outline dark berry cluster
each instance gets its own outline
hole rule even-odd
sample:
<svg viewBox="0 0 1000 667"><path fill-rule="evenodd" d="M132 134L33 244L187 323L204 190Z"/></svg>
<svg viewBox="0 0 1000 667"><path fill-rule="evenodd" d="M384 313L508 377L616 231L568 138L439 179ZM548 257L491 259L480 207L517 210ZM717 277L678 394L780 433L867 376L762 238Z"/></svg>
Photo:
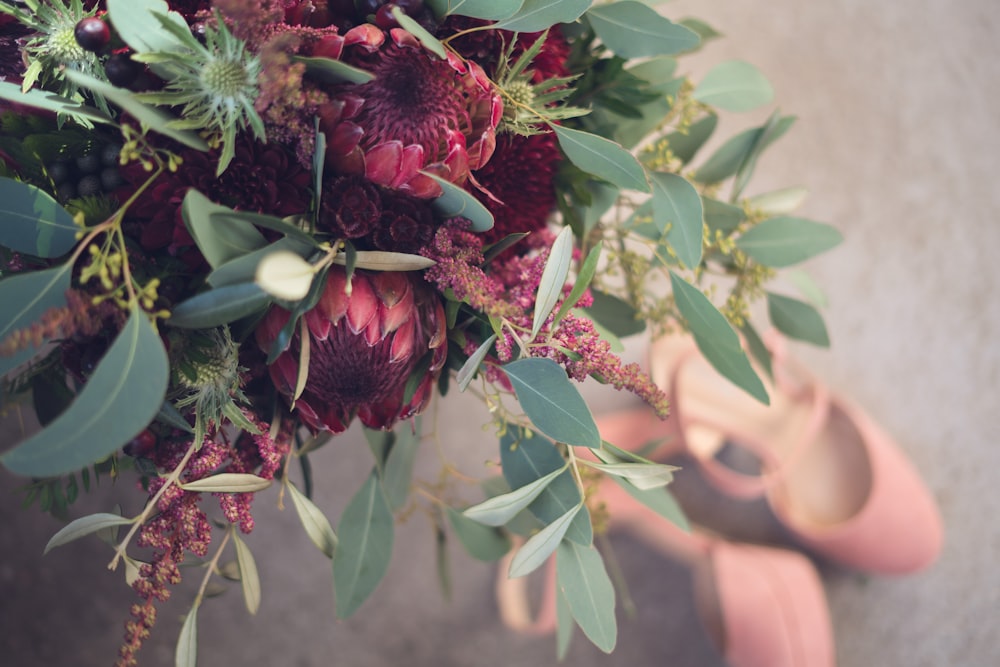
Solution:
<svg viewBox="0 0 1000 667"><path fill-rule="evenodd" d="M104 59L103 55L122 46L121 42L113 33L108 23L99 17L87 17L79 21L75 26L74 35L77 42L83 49L102 55L106 76L112 84L121 87L132 88L139 79L144 70L143 66L131 59L128 53L122 52L111 53Z"/></svg>
<svg viewBox="0 0 1000 667"><path fill-rule="evenodd" d="M408 16L423 24L430 24L433 20L432 14L422 0L329 0L329 10L339 19L338 23L346 21L351 23L364 22L371 22L386 30L398 26L396 21L392 14L392 9L397 7Z"/></svg>
<svg viewBox="0 0 1000 667"><path fill-rule="evenodd" d="M60 158L46 166L49 177L56 188L57 197L64 202L70 199L97 195L102 193L109 194L122 185L123 180L119 170L119 154L122 146L117 143L107 143L95 146L83 155L73 158Z"/></svg>

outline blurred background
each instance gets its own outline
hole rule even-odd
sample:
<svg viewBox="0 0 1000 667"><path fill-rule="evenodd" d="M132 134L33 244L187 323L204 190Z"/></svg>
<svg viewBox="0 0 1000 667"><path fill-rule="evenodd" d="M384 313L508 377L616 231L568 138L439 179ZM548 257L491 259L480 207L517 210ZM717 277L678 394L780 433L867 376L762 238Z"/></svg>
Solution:
<svg viewBox="0 0 1000 667"><path fill-rule="evenodd" d="M805 266L830 299L825 314L834 346L828 352L795 345L792 351L836 390L853 396L902 443L940 504L947 534L940 562L924 573L896 578L869 577L820 562L842 667L878 665L973 666L1000 664L1000 573L1000 495L994 482L1000 465L1000 297L996 254L1000 245L1000 188L995 183L1000 151L1000 6L993 0L910 0L906 2L681 0L660 8L672 20L696 15L725 35L680 66L697 78L717 62L739 57L759 67L771 79L781 111L800 117L795 127L763 157L748 195L799 184L812 192L799 214L840 227L847 240L840 248ZM442 598L435 575L433 530L427 517L416 512L398 527L391 571L371 599L352 619L335 622L329 564L307 540L292 510L278 511L275 492L266 492L254 502L258 528L247 538L260 570L265 598L257 617L247 616L237 586L199 611L199 665L328 665L555 665L554 639L516 635L501 626L493 601L494 566L472 560L451 545L452 600ZM133 595L119 572L107 572L110 549L91 538L41 557L43 546L60 525L49 516L19 510L18 479L0 470L0 662L12 666L112 664ZM566 664L708 666L724 664L694 618L688 573L623 534L611 538L639 613L635 619L621 615L618 649L605 657L577 631ZM464 469L483 476L496 453L495 439L479 427L487 418L478 401L451 395L427 419L436 420L441 448ZM314 498L330 517L337 517L368 471L369 459L360 435L353 430L311 457L318 482ZM691 467L680 473L675 489L694 514L737 525L740 539L790 544L762 505L723 501L706 490ZM140 657L146 666L171 665L180 619L195 591L188 580L160 610L158 625ZM125 513L139 512L137 493L107 484L77 504L76 515L108 509L116 498L126 498ZM773 108L723 118L714 143L765 119ZM441 466L431 443L426 444L416 475L434 481ZM21 437L19 415L8 415L2 425L2 449ZM605 410L631 401L587 388ZM629 354L641 361L646 341L632 341Z"/></svg>

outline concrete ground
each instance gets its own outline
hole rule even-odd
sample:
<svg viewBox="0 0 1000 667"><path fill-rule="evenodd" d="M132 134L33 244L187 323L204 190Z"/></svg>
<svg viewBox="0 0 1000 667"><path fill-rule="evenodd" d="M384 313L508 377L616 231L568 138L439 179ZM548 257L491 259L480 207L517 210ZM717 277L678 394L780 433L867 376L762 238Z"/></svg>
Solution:
<svg viewBox="0 0 1000 667"><path fill-rule="evenodd" d="M1000 189L995 185L1000 139L997 110L1000 106L1000 6L992 0L921 0L869 3L856 0L743 2L681 0L662 8L672 19L695 14L727 35L683 67L696 74L729 57L751 61L771 77L782 112L798 115L799 123L760 163L754 192L799 183L812 191L801 215L836 224L848 239L841 248L807 267L828 293L832 351L794 350L834 388L856 398L901 441L941 505L947 540L940 562L924 574L895 578L869 577L821 564L835 630L840 667L882 665L983 667L1000 663L1000 578L995 567L1000 549L1000 497L994 481L1000 462L997 392L1000 388L1000 301L993 293L1000 283L995 256L1000 245ZM271 493L256 501L257 530L247 539L261 571L265 599L257 617L246 615L237 589L205 603L199 616L200 665L380 666L385 665L554 665L553 640L515 635L501 626L491 599L493 568L451 550L453 593L450 603L438 593L433 564L433 533L421 513L399 526L391 571L375 595L351 620L335 622L328 564L309 544L291 511L278 512ZM41 557L42 547L60 524L46 516L18 510L17 479L0 471L0 663L14 667L109 665L113 658L132 596L119 574L105 571L110 551L96 540L86 540ZM622 617L618 651L606 657L577 635L566 664L708 666L724 664L692 617L690 582L683 567L663 560L623 535L612 540L640 613L633 621ZM314 455L318 503L335 518L368 469L362 440L352 433ZM743 539L787 542L760 505L746 506L712 497L691 469L680 474L677 490L705 519L740 524ZM448 399L437 418L449 428L442 446L467 470L483 473L482 462L495 456L495 442L481 431L479 404ZM170 665L181 613L193 594L189 581L166 606L142 656L145 666ZM106 487L79 504L78 512L106 510L114 497L128 498L127 511L138 511L136 493ZM432 447L426 447L417 474L433 480L439 467ZM765 117L769 109L726 122L720 136ZM16 439L17 423L7 420L4 440Z"/></svg>

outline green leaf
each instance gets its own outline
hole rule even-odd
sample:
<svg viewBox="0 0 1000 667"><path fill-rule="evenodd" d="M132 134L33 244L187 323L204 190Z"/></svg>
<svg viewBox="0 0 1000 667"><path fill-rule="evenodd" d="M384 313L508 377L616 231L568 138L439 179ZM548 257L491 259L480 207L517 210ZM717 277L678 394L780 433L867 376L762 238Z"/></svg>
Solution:
<svg viewBox="0 0 1000 667"><path fill-rule="evenodd" d="M589 307L582 310L595 321L602 325L617 337L625 337L643 332L646 327L646 322L637 316L637 311L629 304L616 296L595 290L590 290L593 297L593 304Z"/></svg>
<svg viewBox="0 0 1000 667"><path fill-rule="evenodd" d="M557 621L556 635L557 647L557 660L561 661L565 659L573 633L574 623L569 605L565 595L559 590L557 585L556 599L557 609L556 607Z"/></svg>
<svg viewBox="0 0 1000 667"><path fill-rule="evenodd" d="M19 445L0 456L0 460L11 471L25 476L46 477L70 473L102 459L114 452L142 431L156 416L163 402L169 376L167 356L159 337L143 311L136 308L76 399L64 413L47 427Z"/></svg>
<svg viewBox="0 0 1000 667"><path fill-rule="evenodd" d="M788 271L784 274L787 279L809 303L818 308L824 308L828 306L828 300L826 295L822 289L809 274L799 268L794 270Z"/></svg>
<svg viewBox="0 0 1000 667"><path fill-rule="evenodd" d="M527 358L505 364L503 368L512 384L521 407L539 430L554 440L576 446L599 447L601 443L600 434L588 407L577 389L570 381L564 369L551 359L543 358Z"/></svg>
<svg viewBox="0 0 1000 667"><path fill-rule="evenodd" d="M555 314L554 323L558 323L577 303L589 286L596 272L597 267L602 249L602 245L597 245L589 252L587 257L581 267L570 293L561 305L559 311Z"/></svg>
<svg viewBox="0 0 1000 667"><path fill-rule="evenodd" d="M600 181L590 181L587 186L591 196L590 204L582 207L581 216L583 220L584 232L588 233L593 229L603 216L616 202L620 193L620 189Z"/></svg>
<svg viewBox="0 0 1000 667"><path fill-rule="evenodd" d="M387 571L391 558L394 532L393 517L382 492L377 473L373 471L361 488L351 500L343 513L339 526L339 543L333 559L333 572L337 617L343 619L353 614L375 589Z"/></svg>
<svg viewBox="0 0 1000 667"><path fill-rule="evenodd" d="M425 48L442 59L446 59L447 55L444 45L418 22L409 16L398 6L394 6L391 11L391 15L396 21L400 27L416 37Z"/></svg>
<svg viewBox="0 0 1000 667"><path fill-rule="evenodd" d="M34 108L67 115L75 119L82 124L97 123L115 125L114 121L103 112L96 108L85 106L78 102L41 89L34 88L26 92L22 92L20 85L5 81L0 83L0 99L6 100Z"/></svg>
<svg viewBox="0 0 1000 667"><path fill-rule="evenodd" d="M495 333L488 337L466 361L456 374L456 379L460 391L464 392L467 387L478 370L482 362L492 348L498 336Z"/></svg>
<svg viewBox="0 0 1000 667"><path fill-rule="evenodd" d="M808 193L806 188L799 186L795 186L753 196L746 200L748 206L752 209L761 213L766 217L786 215L797 209L804 201Z"/></svg>
<svg viewBox="0 0 1000 667"><path fill-rule="evenodd" d="M491 28L507 30L514 32L539 32L559 23L571 23L577 20L588 8L593 0L524 0L519 10L511 16L494 24Z"/></svg>
<svg viewBox="0 0 1000 667"><path fill-rule="evenodd" d="M699 19L688 17L677 22L698 34L702 41L702 43L723 36L717 31L711 26L705 22Z"/></svg>
<svg viewBox="0 0 1000 667"><path fill-rule="evenodd" d="M49 195L37 187L8 178L0 178L0 216L3 220L0 230L0 244L15 251L46 258L60 257L76 245L76 233L81 230L74 222L73 217Z"/></svg>
<svg viewBox="0 0 1000 667"><path fill-rule="evenodd" d="M766 126L746 130L729 139L711 155L707 161L694 173L693 179L700 183L710 184L720 182L736 174L754 150L759 147L758 152L766 148L783 135L795 121L794 117L786 116L778 119L771 130L762 142L758 142Z"/></svg>
<svg viewBox="0 0 1000 667"><path fill-rule="evenodd" d="M462 514L466 517L484 525L496 527L504 525L520 512L528 507L546 488L550 483L566 470L565 465L527 484L507 493L495 496L464 510Z"/></svg>
<svg viewBox="0 0 1000 667"><path fill-rule="evenodd" d="M489 562L497 560L509 551L511 547L511 540L506 534L495 528L485 526L465 516L449 506L447 510L448 519L451 526L462 545L471 556L476 559Z"/></svg>
<svg viewBox="0 0 1000 667"><path fill-rule="evenodd" d="M451 15L465 16L494 21L508 18L515 15L525 0L427 0L427 4L438 18L442 18Z"/></svg>
<svg viewBox="0 0 1000 667"><path fill-rule="evenodd" d="M3 306L0 310L0 342L14 332L27 327L41 318L42 314L51 308L66 307L65 293L70 287L72 268L70 262L62 265L43 270L17 274L0 281L0 302ZM38 352L39 347L31 345L10 356L0 356L0 377L31 358Z"/></svg>
<svg viewBox="0 0 1000 667"><path fill-rule="evenodd" d="M236 211L220 206L209 213L209 222L213 224L232 224L239 229L245 229L245 223L278 232L288 237L296 240L313 248L318 248L322 245L309 233L286 219L250 211Z"/></svg>
<svg viewBox="0 0 1000 667"><path fill-rule="evenodd" d="M231 209L213 202L192 187L187 192L182 203L181 211L186 226L199 249L213 269L223 264L267 245L267 240L255 227L244 219L230 215L234 213Z"/></svg>
<svg viewBox="0 0 1000 667"><path fill-rule="evenodd" d="M471 221L473 231L482 232L487 231L493 227L494 221L493 216L485 206L469 192L433 174L422 172L441 186L443 194L439 197L431 201L431 205L436 214L443 218L461 216Z"/></svg>
<svg viewBox="0 0 1000 667"><path fill-rule="evenodd" d="M384 251L362 251L355 251L355 268L377 271L420 271L435 265L436 261L420 255L415 254ZM333 259L333 263L346 266L349 262L350 251L336 255Z"/></svg>
<svg viewBox="0 0 1000 667"><path fill-rule="evenodd" d="M248 473L219 473L214 475L178 485L184 490L195 492L231 493L256 492L268 488L273 481Z"/></svg>
<svg viewBox="0 0 1000 667"><path fill-rule="evenodd" d="M768 292L767 297L769 317L772 323L780 332L791 338L807 342L822 347L829 347L830 343L829 336L821 315L814 307L807 303L796 299Z"/></svg>
<svg viewBox="0 0 1000 667"><path fill-rule="evenodd" d="M597 135L556 125L549 125L556 134L561 148L571 162L582 170L606 180L622 188L646 192L650 190L643 168L634 156L620 145Z"/></svg>
<svg viewBox="0 0 1000 667"><path fill-rule="evenodd" d="M692 184L679 175L668 173L650 172L653 194L652 201L654 222L661 231L670 227L666 237L678 258L686 268L694 269L701 264L704 222L701 196Z"/></svg>
<svg viewBox="0 0 1000 667"><path fill-rule="evenodd" d="M607 653L611 653L615 647L617 635L614 588L605 568L601 555L593 546L587 547L564 541L557 550L557 584L568 605L571 614L585 634L598 648Z"/></svg>
<svg viewBox="0 0 1000 667"><path fill-rule="evenodd" d="M107 9L117 35L137 53L184 50L186 46L163 27L154 14L159 14L175 24L179 28L189 32L187 24L179 13L170 10L168 3L164 0L107 0Z"/></svg>
<svg viewBox="0 0 1000 667"><path fill-rule="evenodd" d="M543 564L548 557L556 550L566 533L571 523L584 506L580 504L572 508L526 541L513 557L509 570L508 577L515 578L529 574Z"/></svg>
<svg viewBox="0 0 1000 667"><path fill-rule="evenodd" d="M271 303L271 297L254 283L242 283L213 289L190 298L177 305L172 311L167 323L178 328L199 329L210 328L229 323L261 311Z"/></svg>
<svg viewBox="0 0 1000 667"><path fill-rule="evenodd" d="M747 349L750 354L757 363L759 367L763 369L767 376L773 378L772 358L770 352L758 333L749 320L745 320L739 331L743 334Z"/></svg>
<svg viewBox="0 0 1000 667"><path fill-rule="evenodd" d="M251 615L255 615L259 609L261 601L261 588L258 570L252 554L248 546L233 529L232 536L236 552L239 569L241 586L247 609Z"/></svg>
<svg viewBox="0 0 1000 667"><path fill-rule="evenodd" d="M693 91L693 97L702 103L729 111L738 112L749 111L769 103L773 100L774 92L770 82L757 68L747 62L734 60L721 63L711 69Z"/></svg>
<svg viewBox="0 0 1000 667"><path fill-rule="evenodd" d="M564 459L549 441L531 432L518 428L509 428L500 441L502 473L510 488L522 487L556 470L561 470L565 465ZM582 496L571 471L563 470L528 507L529 512L544 523L549 523L579 504ZM593 535L588 512L584 511L579 514L570 527L567 538L582 544L591 544Z"/></svg>
<svg viewBox="0 0 1000 667"><path fill-rule="evenodd" d="M763 265L778 268L788 267L827 251L841 243L843 238L839 231L830 225L793 217L777 217L763 221L740 236L736 241L736 245L754 260Z"/></svg>
<svg viewBox="0 0 1000 667"><path fill-rule="evenodd" d="M391 511L397 511L404 505L409 494L415 458L421 441L419 422L416 427L416 434L411 423L407 422L400 425L396 432L396 437L386 459L382 477L382 486Z"/></svg>
<svg viewBox="0 0 1000 667"><path fill-rule="evenodd" d="M338 542L337 537L329 521L320 509L293 484L289 483L287 487L295 509L302 524L310 540L329 558L333 558Z"/></svg>
<svg viewBox="0 0 1000 667"><path fill-rule="evenodd" d="M634 498L686 532L690 532L690 525L680 505L666 487L658 487L650 489L639 489L629 481L617 478L612 479Z"/></svg>
<svg viewBox="0 0 1000 667"><path fill-rule="evenodd" d="M744 210L740 207L707 197L702 197L702 201L704 210L705 222L714 238L715 232L720 232L727 236L734 232L742 221L746 218Z"/></svg>
<svg viewBox="0 0 1000 667"><path fill-rule="evenodd" d="M736 172L730 200L734 202L738 200L752 176L757 161L768 145L773 142L772 136L781 136L794 121L794 118L781 118L776 110L768 119L757 135L751 148Z"/></svg>
<svg viewBox="0 0 1000 667"><path fill-rule="evenodd" d="M44 548L43 555L48 553L52 549L66 544L87 535L109 528L133 523L134 520L112 513L96 513L76 519L65 526L52 536Z"/></svg>
<svg viewBox="0 0 1000 667"><path fill-rule="evenodd" d="M118 106L153 131L179 142L190 148L201 151L208 151L210 146L194 131L176 129L168 125L177 118L156 108L140 102L131 91L117 87L74 69L66 69L63 74L70 81L99 95Z"/></svg>
<svg viewBox="0 0 1000 667"><path fill-rule="evenodd" d="M581 462L590 467L600 470L609 475L626 479L639 489L645 490L664 486L673 481L673 472L680 469L678 467L663 464L618 462L610 463L596 463L584 460Z"/></svg>
<svg viewBox="0 0 1000 667"><path fill-rule="evenodd" d="M688 126L685 132L676 131L664 136L672 153L685 165L689 163L714 132L718 123L718 115L711 113Z"/></svg>
<svg viewBox="0 0 1000 667"><path fill-rule="evenodd" d="M313 247L295 239L286 237L278 240L264 247L223 263L217 268L210 272L206 278L206 282L213 287L217 288L242 283L253 283L259 264L263 258L277 251L284 251L293 252L306 259L313 252Z"/></svg>
<svg viewBox="0 0 1000 667"><path fill-rule="evenodd" d="M361 85L376 79L374 75L367 71L350 65L342 61L321 57L292 56L292 61L304 64L306 71L306 75L323 83L329 84L348 83Z"/></svg>
<svg viewBox="0 0 1000 667"><path fill-rule="evenodd" d="M688 283L671 271L670 274L673 293L677 306L690 328L698 348L715 369L722 375L763 403L769 405L769 398L763 384L752 368L740 344L739 338L727 320L700 290Z"/></svg>
<svg viewBox="0 0 1000 667"><path fill-rule="evenodd" d="M568 275L573 253L573 234L571 228L564 226L553 243L540 280L536 296L531 335L532 339L537 335L548 316L562 295L562 291Z"/></svg>
<svg viewBox="0 0 1000 667"><path fill-rule="evenodd" d="M198 606L194 606L187 614L181 629L178 639L175 651L175 667L196 667L197 655L197 616Z"/></svg>
<svg viewBox="0 0 1000 667"><path fill-rule="evenodd" d="M653 9L638 2L628 0L590 7L586 14L592 28L604 44L615 54L626 59L676 54L698 47L701 38L694 32L665 18Z"/></svg>

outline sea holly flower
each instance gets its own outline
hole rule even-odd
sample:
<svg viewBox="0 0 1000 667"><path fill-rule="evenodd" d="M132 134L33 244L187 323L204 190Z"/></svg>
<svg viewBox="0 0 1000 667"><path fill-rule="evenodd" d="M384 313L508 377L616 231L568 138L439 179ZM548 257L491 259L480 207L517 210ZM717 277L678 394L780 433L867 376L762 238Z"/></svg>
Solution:
<svg viewBox="0 0 1000 667"><path fill-rule="evenodd" d="M420 171L427 171L457 184L464 184L472 172L488 162L495 148L495 131L504 111L500 96L478 63L463 60L450 51L444 60L426 50L412 34L394 27L385 41L382 31L370 30L368 41L356 45L345 61L372 73L375 79L363 84L345 84L333 91L331 103L320 109L320 126L327 136L327 161L343 173L362 174L377 184L397 189L421 198L435 197L440 193L440 187Z"/></svg>
<svg viewBox="0 0 1000 667"><path fill-rule="evenodd" d="M355 271L349 288L345 269L335 266L328 273L324 290L316 306L304 315L305 334L298 325L288 349L280 354L270 368L270 375L277 389L291 400L298 382L300 358L308 356L308 373L303 392L293 403L298 416L313 429L340 432L345 430L356 416L369 428L390 429L398 420L412 417L425 407L445 360L447 351L444 308L440 299L417 273ZM256 341L266 354L291 316L288 310L273 306L256 330ZM408 380L416 371L420 377L407 389ZM308 336L308 355L304 354L302 335Z"/></svg>

